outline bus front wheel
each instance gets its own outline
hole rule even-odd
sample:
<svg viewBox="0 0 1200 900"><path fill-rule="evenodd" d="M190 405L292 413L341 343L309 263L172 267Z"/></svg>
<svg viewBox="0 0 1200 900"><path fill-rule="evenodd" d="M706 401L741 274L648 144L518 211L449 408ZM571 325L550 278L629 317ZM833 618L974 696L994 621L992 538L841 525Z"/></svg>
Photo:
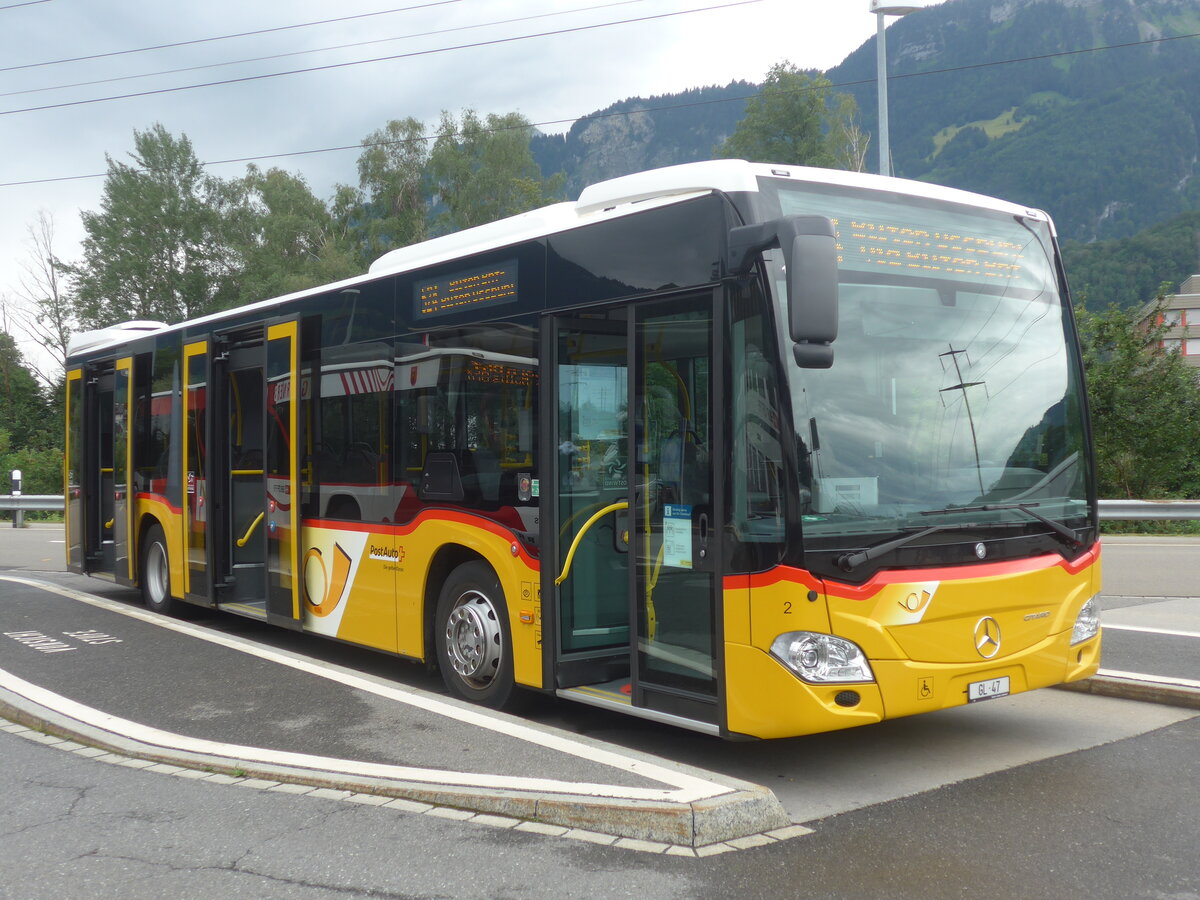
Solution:
<svg viewBox="0 0 1200 900"><path fill-rule="evenodd" d="M144 537L141 549L140 584L144 605L151 610L166 615L175 615L179 611L180 603L171 596L169 556L162 527L156 524L149 528Z"/></svg>
<svg viewBox="0 0 1200 900"><path fill-rule="evenodd" d="M446 686L455 696L495 709L508 705L514 696L512 645L503 590L493 570L480 560L461 565L453 570L442 587L436 611L435 638L439 667Z"/></svg>

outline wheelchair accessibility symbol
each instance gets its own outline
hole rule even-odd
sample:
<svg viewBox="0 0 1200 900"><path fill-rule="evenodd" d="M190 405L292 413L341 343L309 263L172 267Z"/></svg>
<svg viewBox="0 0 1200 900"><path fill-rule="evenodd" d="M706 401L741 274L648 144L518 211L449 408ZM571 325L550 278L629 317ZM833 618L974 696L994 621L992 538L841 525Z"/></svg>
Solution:
<svg viewBox="0 0 1200 900"><path fill-rule="evenodd" d="M918 679L918 692L919 698L923 700L932 698L934 694L934 679L931 677L923 677Z"/></svg>

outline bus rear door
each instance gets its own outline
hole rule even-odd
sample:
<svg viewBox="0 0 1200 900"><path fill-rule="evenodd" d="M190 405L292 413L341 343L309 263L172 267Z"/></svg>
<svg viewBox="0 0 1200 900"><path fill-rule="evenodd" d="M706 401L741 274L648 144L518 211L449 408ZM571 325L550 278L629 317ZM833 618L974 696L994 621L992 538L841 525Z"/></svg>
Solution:
<svg viewBox="0 0 1200 900"><path fill-rule="evenodd" d="M68 543L68 565L71 570L130 584L134 575L130 561L130 444L128 431L133 359L129 357L118 360L88 364L68 378L68 438L66 504Z"/></svg>

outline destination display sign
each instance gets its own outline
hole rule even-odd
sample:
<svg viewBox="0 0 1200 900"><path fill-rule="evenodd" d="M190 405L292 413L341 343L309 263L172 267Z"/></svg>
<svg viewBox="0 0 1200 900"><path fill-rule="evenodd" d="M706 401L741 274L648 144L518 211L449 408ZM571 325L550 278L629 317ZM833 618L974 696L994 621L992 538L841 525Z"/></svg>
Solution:
<svg viewBox="0 0 1200 900"><path fill-rule="evenodd" d="M1022 269L1022 258L1029 245L1028 233L1019 233L1020 241L993 234L970 233L956 228L941 229L855 217L842 217L834 222L841 264L856 270L885 269L921 274L1003 280L1019 279Z"/></svg>
<svg viewBox="0 0 1200 900"><path fill-rule="evenodd" d="M517 285L518 263L515 258L494 265L455 272L444 276L415 283L413 288L415 318L419 320L516 302L518 298Z"/></svg>
<svg viewBox="0 0 1200 900"><path fill-rule="evenodd" d="M902 276L981 285L996 284L1003 290L1022 289L1040 292L1052 275L1039 230L1048 241L1049 231L1043 223L1023 221L1011 215L898 195L852 191L832 193L785 184L779 186L780 207L783 215L821 215L829 217L834 227L841 272L877 273L883 277Z"/></svg>
<svg viewBox="0 0 1200 900"><path fill-rule="evenodd" d="M526 368L497 362L476 360L472 359L467 364L464 374L466 379L471 382L480 383L522 387L528 386L536 383L537 375L536 370L531 367Z"/></svg>

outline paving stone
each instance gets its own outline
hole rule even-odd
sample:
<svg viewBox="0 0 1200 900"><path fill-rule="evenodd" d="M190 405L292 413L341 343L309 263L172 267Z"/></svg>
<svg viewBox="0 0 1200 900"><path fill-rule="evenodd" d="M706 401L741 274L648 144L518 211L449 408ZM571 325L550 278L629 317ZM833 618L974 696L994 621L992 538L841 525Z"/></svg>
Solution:
<svg viewBox="0 0 1200 900"><path fill-rule="evenodd" d="M448 807L433 807L428 810L426 814L437 817L462 821L472 818L476 814L471 811Z"/></svg>
<svg viewBox="0 0 1200 900"><path fill-rule="evenodd" d="M432 805L403 798L394 798L384 805L387 808L392 808L414 813L423 813L432 809Z"/></svg>
<svg viewBox="0 0 1200 900"><path fill-rule="evenodd" d="M615 846L624 849L650 853L662 853L667 850L670 845L663 843L627 838L621 838L616 841Z"/></svg>
<svg viewBox="0 0 1200 900"><path fill-rule="evenodd" d="M512 828L519 824L520 820L504 816L489 814L477 814L471 821L476 824L481 824L501 828Z"/></svg>
<svg viewBox="0 0 1200 900"><path fill-rule="evenodd" d="M583 829L576 829L568 830L565 836L571 838L597 844L610 845L616 841L616 836L604 834Z"/></svg>
<svg viewBox="0 0 1200 900"><path fill-rule="evenodd" d="M548 836L560 836L565 834L569 830L565 827L538 822L524 821L515 826L515 830L523 831L536 834Z"/></svg>

